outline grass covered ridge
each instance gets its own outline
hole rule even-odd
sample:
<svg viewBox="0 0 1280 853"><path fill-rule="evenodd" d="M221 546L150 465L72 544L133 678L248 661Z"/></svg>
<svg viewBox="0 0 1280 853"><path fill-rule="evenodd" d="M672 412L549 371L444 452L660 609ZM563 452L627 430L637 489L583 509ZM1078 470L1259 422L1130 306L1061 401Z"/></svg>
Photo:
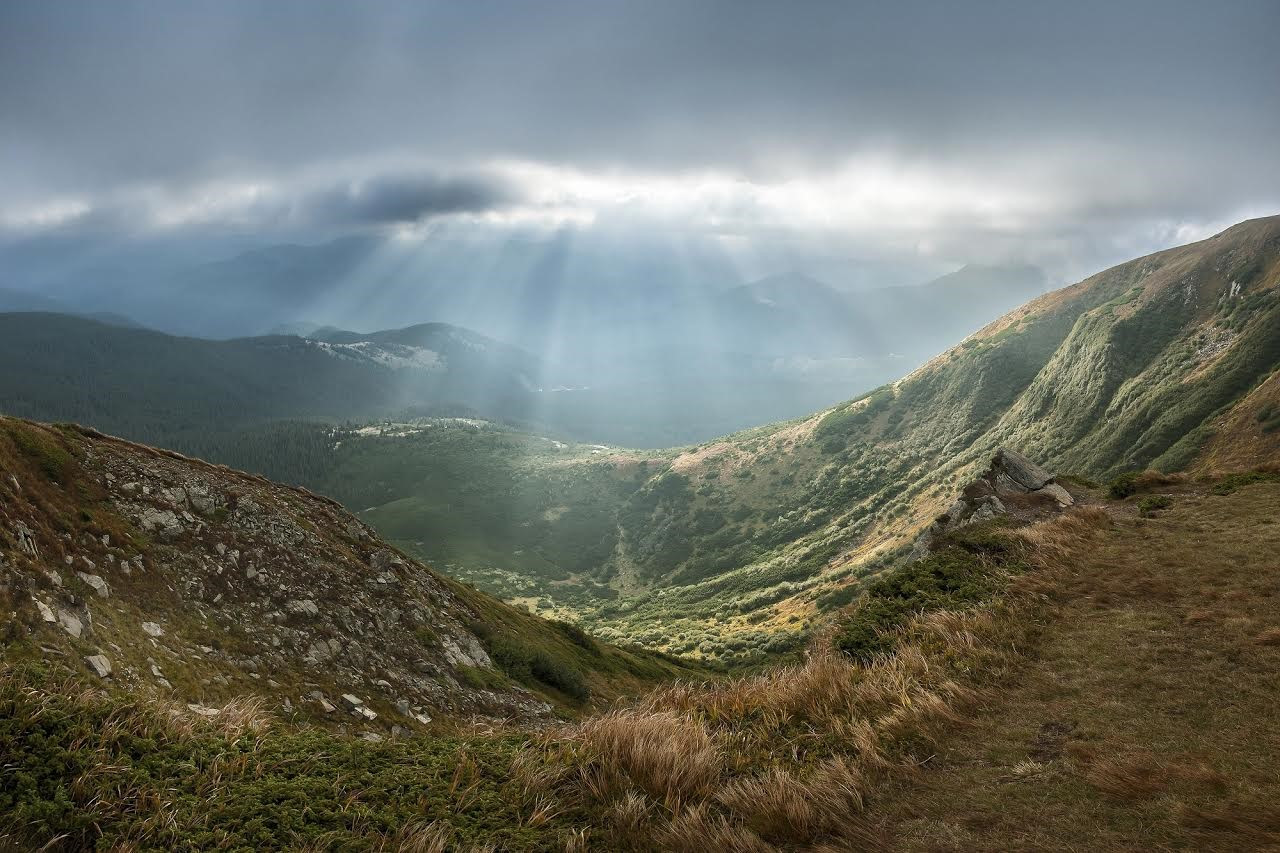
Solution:
<svg viewBox="0 0 1280 853"><path fill-rule="evenodd" d="M422 737L376 743L270 720L251 705L232 705L209 720L166 702L115 696L34 668L6 669L0 688L0 744L11 770L0 778L0 831L21 846L63 835L63 847L132 846L136 849L395 849L414 843L418 849L601 850L698 849L765 850L788 844L874 845L881 836L867 810L868 795L894 769L911 765L976 701L983 684L998 682L1017 666L1008 638L1026 635L1025 608L1039 606L1015 593L963 611L938 610L898 625L895 649L864 664L821 644L800 664L718 684L679 683L649 694L642 700L542 734L505 730L448 737ZM1036 534L1045 542L1086 535L1104 520L1083 510ZM567 627L564 636L578 645L591 642Z"/></svg>

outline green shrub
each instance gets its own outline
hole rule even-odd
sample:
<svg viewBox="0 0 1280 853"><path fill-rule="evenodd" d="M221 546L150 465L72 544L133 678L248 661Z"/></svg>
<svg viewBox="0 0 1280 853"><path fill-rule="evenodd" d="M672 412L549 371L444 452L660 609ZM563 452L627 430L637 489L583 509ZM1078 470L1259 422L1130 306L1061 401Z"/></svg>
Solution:
<svg viewBox="0 0 1280 853"><path fill-rule="evenodd" d="M1213 487L1212 492L1216 495L1228 495L1245 486L1257 483L1280 481L1280 474L1261 471L1254 471L1229 475L1223 479Z"/></svg>
<svg viewBox="0 0 1280 853"><path fill-rule="evenodd" d="M594 640L586 631L576 624L559 620L553 620L550 625L564 635L574 644L595 654L599 654L599 649Z"/></svg>
<svg viewBox="0 0 1280 853"><path fill-rule="evenodd" d="M1170 497L1161 495L1153 495L1142 498L1138 504L1139 515L1146 517L1151 515L1156 511L1170 507L1173 502Z"/></svg>
<svg viewBox="0 0 1280 853"><path fill-rule="evenodd" d="M1131 471L1122 474L1111 480L1107 487L1108 496L1118 501L1137 493L1137 479L1141 472L1137 471Z"/></svg>
<svg viewBox="0 0 1280 853"><path fill-rule="evenodd" d="M964 607L987 598L995 590L994 562L983 555L1008 556L1010 545L998 532L987 525L975 525L964 531L965 537L954 539L942 549L915 563L906 565L867 586L866 592L851 615L837 630L834 645L846 654L865 663L877 655L891 651L895 645L894 629L901 627L915 614L934 610Z"/></svg>

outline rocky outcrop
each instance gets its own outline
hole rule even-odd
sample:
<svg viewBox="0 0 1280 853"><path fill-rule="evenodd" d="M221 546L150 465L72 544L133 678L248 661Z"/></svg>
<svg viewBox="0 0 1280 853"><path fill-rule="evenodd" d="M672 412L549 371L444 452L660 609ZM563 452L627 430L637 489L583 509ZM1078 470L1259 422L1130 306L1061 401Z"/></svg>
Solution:
<svg viewBox="0 0 1280 853"><path fill-rule="evenodd" d="M1000 448L994 454L988 467L977 479L965 487L960 497L921 534L914 544L910 558L917 561L927 555L938 537L955 529L1009 514L1012 508L1024 515L1030 510L1037 515L1042 508L1063 509L1074 504L1075 500L1068 490L1056 482L1055 476L1021 454L1008 448Z"/></svg>
<svg viewBox="0 0 1280 853"><path fill-rule="evenodd" d="M552 710L542 699L498 674L479 681L472 669L495 667L473 628L483 617L450 583L383 543L333 501L252 476L118 440L24 424L72 447L77 481L51 483L17 457L0 456L0 604L21 616L10 635L25 633L46 654L81 660L91 671L120 685L176 692L174 698L205 707L248 693L267 696L287 712L312 712L336 725L413 729L434 717L545 720ZM335 703L315 701L312 695L359 698L346 715L329 714ZM91 639L99 653L86 656L77 645ZM72 569L66 583L54 566Z"/></svg>

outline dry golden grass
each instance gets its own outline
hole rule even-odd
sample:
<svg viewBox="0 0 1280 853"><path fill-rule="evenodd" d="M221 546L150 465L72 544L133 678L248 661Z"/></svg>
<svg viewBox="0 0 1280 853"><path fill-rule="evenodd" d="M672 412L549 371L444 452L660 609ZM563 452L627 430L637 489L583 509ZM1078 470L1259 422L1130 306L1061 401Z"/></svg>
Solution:
<svg viewBox="0 0 1280 853"><path fill-rule="evenodd" d="M767 850L783 844L835 850L881 849L885 839L867 816L868 793L890 775L912 772L940 740L983 701L970 676L999 679L1017 666L1032 611L1043 606L1037 583L1022 577L1005 598L987 607L922 615L905 627L894 652L861 666L819 641L802 663L760 674L711 684L673 683L633 703L547 735L518 761L514 771L533 801L599 815L597 841L611 849L649 849L656 843L673 850ZM1020 533L1027 543L1048 553L1043 563L1057 565L1111 523L1102 509L1083 507Z"/></svg>
<svg viewBox="0 0 1280 853"><path fill-rule="evenodd" d="M1280 751L1274 736L1275 697L1280 694L1280 657L1267 641L1280 599L1275 553L1280 553L1280 485L1263 483L1228 496L1211 495L1209 484L1182 481L1166 484L1177 494L1176 504L1159 518L1139 519L1123 504L1112 505L1113 517L1087 507L1019 534L1034 546L1039 570L1018 578L1008 597L1043 601L1047 607L1025 613L1039 617L1041 630L1021 652L1022 660L960 737L943 738L935 761L910 780L892 780L881 790L873 820L903 850L1041 849L1120 850L1177 849L1235 850L1280 849Z"/></svg>

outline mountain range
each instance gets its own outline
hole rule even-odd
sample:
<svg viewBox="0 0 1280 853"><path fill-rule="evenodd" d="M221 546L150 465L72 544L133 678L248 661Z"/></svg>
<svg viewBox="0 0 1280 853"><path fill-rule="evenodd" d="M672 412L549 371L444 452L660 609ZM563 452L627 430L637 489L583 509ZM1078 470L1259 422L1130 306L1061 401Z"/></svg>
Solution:
<svg viewBox="0 0 1280 853"><path fill-rule="evenodd" d="M823 612L856 596L867 578L901 557L919 532L946 509L956 489L1000 445L1020 448L1059 471L1103 482L1133 469L1207 470L1226 462L1243 468L1273 460L1280 449L1277 410L1280 327L1280 216L1244 222L1208 240L1130 261L1019 307L895 383L811 416L669 451L629 452L555 443L493 425L450 431L428 421L346 437L309 483L356 508L387 537L508 599L537 603L547 612L572 613L607 637L635 639L677 652L746 657L820 622Z"/></svg>
<svg viewBox="0 0 1280 853"><path fill-rule="evenodd" d="M518 376L525 354L440 324L369 335L333 330L227 341L185 339L48 313L4 315L26 367L56 356L37 330L52 326L102 394L93 404L136 406L139 419L173 419L102 367L117 364L161 378L179 411L243 410L243 434L261 441L253 468L312 487L291 486L77 426L0 417L0 604L11 616L0 635L0 739L10 772L0 775L0 842L21 845L273 848L710 850L1078 847L1248 849L1275 843L1273 751L1265 746L1276 687L1275 517L1280 498L1280 216L1117 266L1013 310L896 382L805 417L678 449L631 451L567 441L471 417L413 417L347 426L310 418L350 399L297 387L271 363L366 392L359 405L387 405L388 373ZM38 371L17 388L52 407L71 388Z"/></svg>

